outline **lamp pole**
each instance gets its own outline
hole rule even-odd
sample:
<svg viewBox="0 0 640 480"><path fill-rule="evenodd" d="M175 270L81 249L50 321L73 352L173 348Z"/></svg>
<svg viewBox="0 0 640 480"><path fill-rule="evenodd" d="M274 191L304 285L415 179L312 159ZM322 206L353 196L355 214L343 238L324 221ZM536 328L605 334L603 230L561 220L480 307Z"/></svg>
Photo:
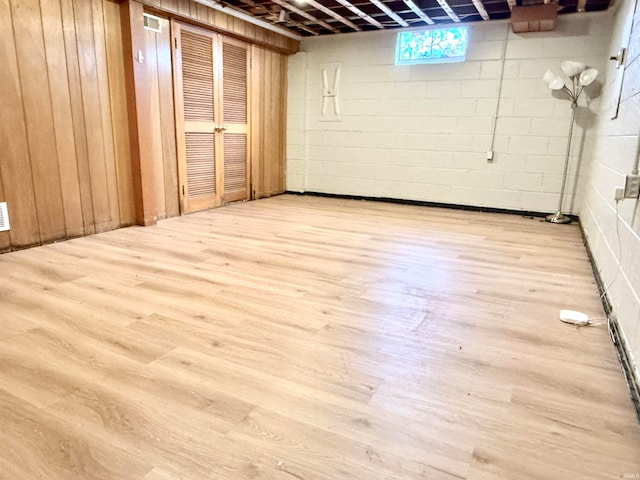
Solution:
<svg viewBox="0 0 640 480"><path fill-rule="evenodd" d="M566 224L571 222L571 218L563 214L562 213L563 201L566 184L571 147L573 131L574 127L577 105L577 98L572 99L571 108L570 124L567 144L562 182L558 206L556 213L547 216L546 221L553 223Z"/></svg>
<svg viewBox="0 0 640 480"><path fill-rule="evenodd" d="M557 211L553 214L546 216L546 221L558 224L567 224L571 222L571 218L562 213L563 202L567 179L572 140L578 100L585 87L589 85L594 81L598 74L597 70L582 63L571 61L562 61L561 66L562 70L571 83L568 87L563 78L549 70L545 72L543 79L551 90L559 91L563 91L571 101L571 112L568 138L565 156L564 168L560 193Z"/></svg>

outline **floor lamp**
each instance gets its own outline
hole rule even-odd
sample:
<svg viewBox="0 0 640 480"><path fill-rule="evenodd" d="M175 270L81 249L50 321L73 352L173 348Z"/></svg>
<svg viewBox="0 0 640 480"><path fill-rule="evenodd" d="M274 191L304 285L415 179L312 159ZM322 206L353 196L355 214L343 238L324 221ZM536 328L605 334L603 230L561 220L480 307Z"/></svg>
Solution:
<svg viewBox="0 0 640 480"><path fill-rule="evenodd" d="M566 224L571 222L571 218L562 213L563 201L567 178L570 153L577 106L578 106L578 100L585 87L589 85L594 81L598 74L597 70L593 68L589 68L583 63L572 61L563 61L561 64L561 69L568 79L568 85L565 79L549 70L545 72L543 79L551 90L560 91L564 92L571 103L571 112L569 129L562 182L557 211L553 214L547 216L546 221L553 223Z"/></svg>

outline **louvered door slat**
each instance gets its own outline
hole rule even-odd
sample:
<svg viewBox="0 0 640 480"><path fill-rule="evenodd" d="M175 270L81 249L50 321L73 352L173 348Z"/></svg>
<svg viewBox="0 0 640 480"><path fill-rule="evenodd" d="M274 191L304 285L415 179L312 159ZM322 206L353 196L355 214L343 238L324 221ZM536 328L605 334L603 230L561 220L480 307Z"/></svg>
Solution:
<svg viewBox="0 0 640 480"><path fill-rule="evenodd" d="M247 174L246 165L246 134L227 133L224 137L225 152L224 163L224 183L225 195L228 196L236 192L243 192L246 188L246 178Z"/></svg>
<svg viewBox="0 0 640 480"><path fill-rule="evenodd" d="M223 118L225 123L230 123L247 124L247 51L246 47L227 43L223 43Z"/></svg>
<svg viewBox="0 0 640 480"><path fill-rule="evenodd" d="M183 82L184 116L186 121L214 121L214 91L213 46L211 38L199 35L183 30L181 39L182 53L182 72Z"/></svg>
<svg viewBox="0 0 640 480"><path fill-rule="evenodd" d="M215 154L214 133L186 133L186 151L188 196L192 198L215 194Z"/></svg>

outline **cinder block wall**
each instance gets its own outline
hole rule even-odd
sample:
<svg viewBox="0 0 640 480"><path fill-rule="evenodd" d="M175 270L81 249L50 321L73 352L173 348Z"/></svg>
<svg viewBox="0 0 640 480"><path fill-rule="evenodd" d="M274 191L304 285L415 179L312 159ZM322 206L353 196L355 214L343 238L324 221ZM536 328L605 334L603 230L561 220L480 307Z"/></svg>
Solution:
<svg viewBox="0 0 640 480"><path fill-rule="evenodd" d="M613 14L603 13L560 16L555 31L515 35L507 22L468 23L470 38L465 63L404 66L394 66L394 51L397 32L377 32L340 35L303 40L302 52L289 59L287 190L307 191L395 198L544 212L554 211L558 201L570 113L570 102L554 98L540 78L547 69L559 71L561 61L567 59L579 60L602 70L606 66ZM577 214L583 193L577 178L588 170L588 154L584 150L584 130L577 126L566 199L567 210ZM321 69L328 64L341 64L339 102L341 113L340 121L324 121L320 113L322 97ZM492 127L497 104L505 39L507 43L494 148L495 162L487 163L486 153L490 147ZM578 123L593 125L593 115L584 110ZM588 108L597 112L597 101Z"/></svg>
<svg viewBox="0 0 640 480"><path fill-rule="evenodd" d="M640 128L640 6L636 7L635 19L633 16L635 0L622 0L618 5L609 52L614 55L624 42L625 32L631 30L627 60L624 69L616 69L613 61L608 65L607 82L604 87L601 104L601 110L588 141L586 149L592 153L589 172L584 186L585 200L580 211L580 218L601 276L606 284L610 284L609 296L620 325L624 342L634 364L636 379L640 380L638 365L640 358L640 205L637 199L626 199L620 202L617 213L614 198L614 188L624 185L624 178L631 170L638 147ZM612 120L611 113L617 104L620 99L618 117ZM619 244L616 229L620 237Z"/></svg>

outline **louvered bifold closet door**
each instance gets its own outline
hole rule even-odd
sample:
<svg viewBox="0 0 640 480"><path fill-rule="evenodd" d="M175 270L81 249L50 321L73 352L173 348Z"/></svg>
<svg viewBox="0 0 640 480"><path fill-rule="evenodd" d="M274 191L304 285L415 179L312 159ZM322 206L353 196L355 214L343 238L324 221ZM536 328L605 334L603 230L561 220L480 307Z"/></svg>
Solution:
<svg viewBox="0 0 640 480"><path fill-rule="evenodd" d="M223 64L222 69L222 88L223 102L222 111L224 130L224 188L223 203L248 199L248 160L247 155L248 133L248 84L249 58L248 45L228 39L224 39L222 43Z"/></svg>
<svg viewBox="0 0 640 480"><path fill-rule="evenodd" d="M220 166L222 161L217 131L219 108L216 89L219 87L215 70L216 34L175 23L173 25L176 51L174 57L176 104L176 121L182 208L184 213L210 208L221 204L222 187L221 183Z"/></svg>

